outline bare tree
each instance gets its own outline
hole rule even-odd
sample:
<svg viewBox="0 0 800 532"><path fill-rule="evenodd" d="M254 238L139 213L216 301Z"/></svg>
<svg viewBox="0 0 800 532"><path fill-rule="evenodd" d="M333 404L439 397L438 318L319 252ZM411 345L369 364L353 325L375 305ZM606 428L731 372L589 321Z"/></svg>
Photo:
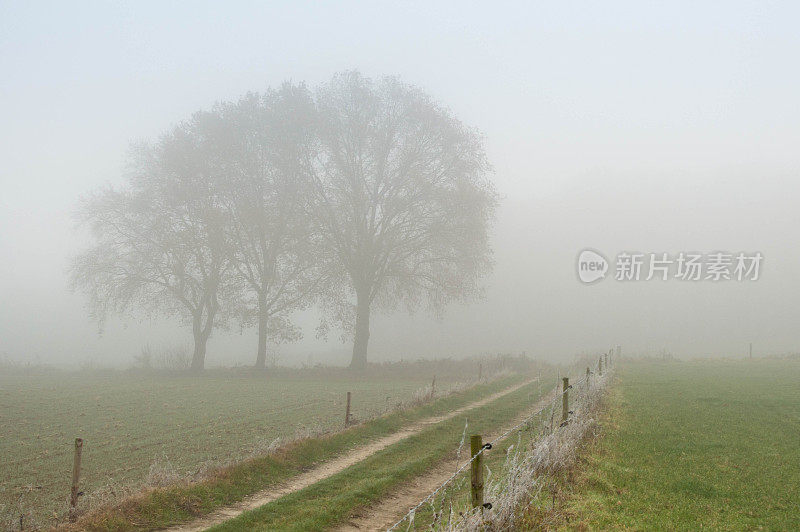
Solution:
<svg viewBox="0 0 800 532"><path fill-rule="evenodd" d="M351 368L366 365L370 314L373 304L390 309L402 301L411 310L424 300L437 311L452 298L465 298L476 293L479 277L491 267L488 231L496 206L495 192L487 179L488 167L480 135L469 129L420 90L388 77L375 83L352 71L336 76L316 94L318 144L309 154L304 166L314 205L310 215L318 222L331 260L329 268L348 289L344 295L355 296L354 342ZM334 283L330 288L328 302L344 318L342 292Z"/></svg>
<svg viewBox="0 0 800 532"><path fill-rule="evenodd" d="M305 87L286 83L278 90L271 90L263 94L249 94L234 104L222 104L218 109L232 134L224 136L232 142L225 148L224 194L230 239L232 243L232 265L244 288L238 306L243 323L248 324L255 318L258 330L258 347L255 367L265 368L268 339L276 342L299 339L300 333L287 317L290 312L307 306L315 289L320 283L319 263L314 253L316 235L303 208L304 200L299 178L299 162L311 143L314 114L313 100Z"/></svg>
<svg viewBox="0 0 800 532"><path fill-rule="evenodd" d="M219 151L213 146L220 126L219 117L211 113L197 113L193 118L177 127L154 145L140 145L133 150L131 169L125 187L119 191L109 189L98 193L83 202L78 215L81 220L89 224L96 244L76 257L70 270L73 286L88 294L95 315L101 319L110 311L125 312L135 307L151 312L178 317L192 324L194 348L191 368L198 371L204 367L207 342L214 328L224 317L220 303L229 288L230 249L226 241L224 211L213 178L218 174Z"/></svg>

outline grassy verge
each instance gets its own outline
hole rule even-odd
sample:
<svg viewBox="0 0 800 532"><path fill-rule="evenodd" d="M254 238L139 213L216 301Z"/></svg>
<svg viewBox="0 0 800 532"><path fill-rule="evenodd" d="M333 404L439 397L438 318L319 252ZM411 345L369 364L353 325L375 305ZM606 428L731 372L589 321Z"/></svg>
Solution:
<svg viewBox="0 0 800 532"><path fill-rule="evenodd" d="M145 530L159 528L187 521L239 501L251 493L276 485L319 463L330 459L354 447L373 439L393 433L409 423L427 417L442 414L496 392L523 380L526 376L516 375L470 388L417 408L392 413L344 431L319 438L303 440L290 445L271 455L247 461L220 471L210 478L202 482L152 490L140 496L131 498L116 506L89 514L80 521L77 527L82 530Z"/></svg>
<svg viewBox="0 0 800 532"><path fill-rule="evenodd" d="M800 435L800 363L796 361L757 360L677 363L632 362L620 367L619 386L611 396L610 415L604 436L586 453L563 509L560 525L565 528L659 530L744 530L749 529L800 530L800 455L797 448Z"/></svg>
<svg viewBox="0 0 800 532"><path fill-rule="evenodd" d="M426 471L452 452L461 439L467 417L469 424L469 433L491 432L512 419L541 395L543 387L536 384L529 384L512 393L489 404L441 423L389 447L336 475L228 521L211 530L318 530L333 526L346 520L354 509L371 504L386 495L393 488Z"/></svg>

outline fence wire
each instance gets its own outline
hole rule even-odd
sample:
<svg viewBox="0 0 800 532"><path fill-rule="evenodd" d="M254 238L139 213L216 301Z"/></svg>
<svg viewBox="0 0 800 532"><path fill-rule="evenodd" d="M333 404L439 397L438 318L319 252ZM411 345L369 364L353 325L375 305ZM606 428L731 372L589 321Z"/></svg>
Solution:
<svg viewBox="0 0 800 532"><path fill-rule="evenodd" d="M579 414L582 407L588 406L589 393L592 388L592 377L596 374L589 372L576 382L569 384L567 389L557 390L562 386L560 373L553 397L544 405L528 416L524 420L510 428L486 444L476 453L435 489L411 509L399 520L386 530L388 532L398 529L404 522L409 521L406 530L411 530L414 525L414 519L416 512L427 503L431 505L434 516L434 522L431 526L432 530L438 519L435 504L437 494L442 493L446 496L447 490L467 468L471 466L477 458L512 434L519 433L530 425L536 417L546 413L550 413L550 423L549 428L543 424L539 425L543 436L552 435L565 425L555 426L555 417L558 405L563 399L564 394L574 390L568 408L570 416L574 417ZM595 386L606 384L611 371L610 363L603 375L594 377ZM530 499L525 509L533 503L541 489L540 485L531 487L536 493L528 493ZM452 527L453 508L451 503L449 522ZM444 514L444 505L445 499L443 498L439 514ZM512 528L513 523L499 529L504 530ZM538 437L531 441L541 443L543 439ZM463 518L468 518L471 513L467 513ZM459 449L464 444L462 439ZM485 484L489 483L488 477Z"/></svg>

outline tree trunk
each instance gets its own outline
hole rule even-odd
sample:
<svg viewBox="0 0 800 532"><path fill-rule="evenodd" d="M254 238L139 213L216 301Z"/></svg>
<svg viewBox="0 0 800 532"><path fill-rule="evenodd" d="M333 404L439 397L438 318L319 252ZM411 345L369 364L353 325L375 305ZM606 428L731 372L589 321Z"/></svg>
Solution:
<svg viewBox="0 0 800 532"><path fill-rule="evenodd" d="M367 351L370 332L369 328L370 312L370 303L368 294L369 290L357 290L357 309L355 335L352 358L350 364L350 368L355 369L360 369L365 367L367 362Z"/></svg>
<svg viewBox="0 0 800 532"><path fill-rule="evenodd" d="M206 352L206 347L207 339L196 336L194 340L194 349L191 367L192 371L198 372L203 371Z"/></svg>
<svg viewBox="0 0 800 532"><path fill-rule="evenodd" d="M214 317L214 312L210 311L205 325L203 324L202 311L193 317L193 326L194 348L191 366L191 371L199 372L204 369L204 365L206 353L207 342L210 336Z"/></svg>
<svg viewBox="0 0 800 532"><path fill-rule="evenodd" d="M266 297L264 294L259 294L259 305L258 328L258 348L255 368L260 369L266 369L266 364L267 331L267 320Z"/></svg>

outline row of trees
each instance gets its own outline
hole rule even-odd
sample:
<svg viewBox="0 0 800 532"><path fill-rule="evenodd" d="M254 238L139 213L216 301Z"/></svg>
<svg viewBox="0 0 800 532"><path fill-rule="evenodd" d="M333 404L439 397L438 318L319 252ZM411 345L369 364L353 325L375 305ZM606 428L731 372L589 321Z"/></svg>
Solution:
<svg viewBox="0 0 800 532"><path fill-rule="evenodd" d="M258 328L257 367L265 366L267 343L296 340L301 333L288 317L295 311L319 303L328 323L333 322L354 335L352 368L366 364L371 309L405 305L411 310L424 303L437 310L450 300L474 296L480 276L491 266L487 232L496 206L481 138L423 92L391 77L374 82L354 72L345 72L312 92L302 84L290 84L198 112L153 143L133 146L123 187L102 189L82 201L78 217L89 226L95 243L76 257L71 268L72 286L87 294L96 318L137 310L178 317L191 324L194 338L193 369L203 369L207 342L214 329L232 323Z"/></svg>

